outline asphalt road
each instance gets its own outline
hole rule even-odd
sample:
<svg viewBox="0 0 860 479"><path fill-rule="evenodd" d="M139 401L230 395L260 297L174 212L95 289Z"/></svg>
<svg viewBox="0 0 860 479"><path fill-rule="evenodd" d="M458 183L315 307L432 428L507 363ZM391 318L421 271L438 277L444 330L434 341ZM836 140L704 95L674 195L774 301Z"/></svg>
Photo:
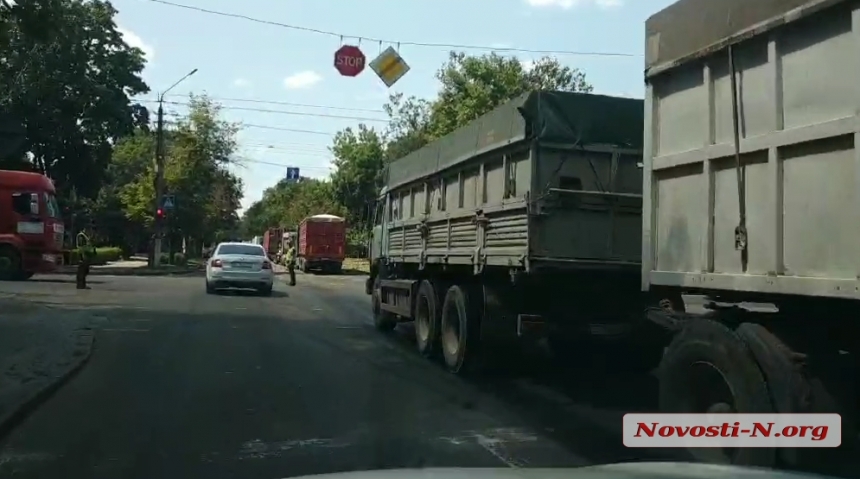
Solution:
<svg viewBox="0 0 860 479"><path fill-rule="evenodd" d="M90 291L76 291L71 277L46 278L24 283L7 283L3 291L19 294L22 299L90 309L103 317L89 365L0 442L0 477L86 479L111 478L275 478L339 471L407 467L559 467L652 458L620 445L620 419L632 394L612 394L613 384L602 382L576 386L586 396L561 392L549 371L542 380L505 377L470 382L446 373L439 365L419 357L413 349L407 328L388 336L374 331L360 276L301 276L295 289L279 281L271 298L245 294L205 295L203 277L92 277ZM608 400L591 400L595 391ZM641 398L652 394L640 389Z"/></svg>

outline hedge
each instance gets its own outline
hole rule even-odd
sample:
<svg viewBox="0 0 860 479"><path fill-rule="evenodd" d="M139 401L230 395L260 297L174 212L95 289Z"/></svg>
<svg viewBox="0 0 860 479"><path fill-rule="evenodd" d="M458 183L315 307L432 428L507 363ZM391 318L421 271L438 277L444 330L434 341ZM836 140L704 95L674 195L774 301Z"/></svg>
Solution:
<svg viewBox="0 0 860 479"><path fill-rule="evenodd" d="M121 260L123 256L122 249L118 247L97 247L95 257L93 259L91 264L96 265L100 265ZM64 264L75 265L79 263L82 255L82 249L76 249L65 251L63 255Z"/></svg>

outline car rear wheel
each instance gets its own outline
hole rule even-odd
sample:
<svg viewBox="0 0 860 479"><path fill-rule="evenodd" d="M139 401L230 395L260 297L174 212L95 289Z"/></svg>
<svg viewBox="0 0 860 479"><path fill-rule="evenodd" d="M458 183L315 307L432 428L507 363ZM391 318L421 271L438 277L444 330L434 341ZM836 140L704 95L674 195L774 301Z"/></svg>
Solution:
<svg viewBox="0 0 860 479"><path fill-rule="evenodd" d="M273 292L273 287L274 286L270 285L259 289L259 293L265 296L271 296Z"/></svg>
<svg viewBox="0 0 860 479"><path fill-rule="evenodd" d="M215 288L207 281L206 282L206 293L209 294L215 294L216 292Z"/></svg>

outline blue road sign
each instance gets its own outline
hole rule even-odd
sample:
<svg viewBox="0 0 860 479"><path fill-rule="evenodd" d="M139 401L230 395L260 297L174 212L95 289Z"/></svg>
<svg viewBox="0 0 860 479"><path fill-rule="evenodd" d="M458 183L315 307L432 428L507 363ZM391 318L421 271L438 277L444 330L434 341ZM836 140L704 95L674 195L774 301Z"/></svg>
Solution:
<svg viewBox="0 0 860 479"><path fill-rule="evenodd" d="M162 198L162 208L167 209L174 209L175 207L175 199L174 195L164 195Z"/></svg>
<svg viewBox="0 0 860 479"><path fill-rule="evenodd" d="M300 169L297 167L287 167L286 179L289 181L298 181L300 177Z"/></svg>

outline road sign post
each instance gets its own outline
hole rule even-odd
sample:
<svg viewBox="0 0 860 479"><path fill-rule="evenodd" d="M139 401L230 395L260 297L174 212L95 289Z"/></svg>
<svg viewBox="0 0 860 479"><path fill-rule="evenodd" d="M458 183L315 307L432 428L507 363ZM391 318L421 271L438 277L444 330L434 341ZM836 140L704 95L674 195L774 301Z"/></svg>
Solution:
<svg viewBox="0 0 860 479"><path fill-rule="evenodd" d="M394 48L388 47L369 64L371 68L388 88L392 86L410 70L409 66Z"/></svg>
<svg viewBox="0 0 860 479"><path fill-rule="evenodd" d="M342 76L354 77L358 75L364 70L366 63L366 58L363 52L357 46L347 45L343 45L335 52L334 61L334 66Z"/></svg>
<svg viewBox="0 0 860 479"><path fill-rule="evenodd" d="M298 182L300 177L300 169L297 167L287 167L286 180L293 183Z"/></svg>

